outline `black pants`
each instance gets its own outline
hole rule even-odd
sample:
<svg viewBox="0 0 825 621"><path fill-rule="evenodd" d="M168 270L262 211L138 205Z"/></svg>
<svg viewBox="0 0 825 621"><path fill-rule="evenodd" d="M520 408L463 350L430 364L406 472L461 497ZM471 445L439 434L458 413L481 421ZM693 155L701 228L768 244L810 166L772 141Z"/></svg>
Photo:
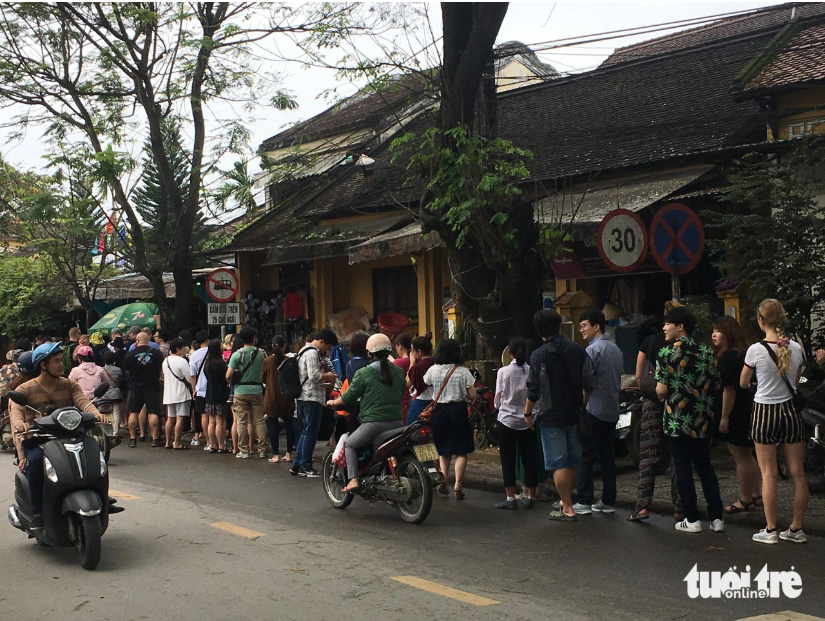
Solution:
<svg viewBox="0 0 825 621"><path fill-rule="evenodd" d="M504 487L513 487L516 483L516 456L520 455L524 469L524 485L529 488L535 488L538 484L538 457L536 449L536 434L532 429L518 430L512 429L501 423L499 429L500 443L499 445Z"/></svg>
<svg viewBox="0 0 825 621"><path fill-rule="evenodd" d="M697 504L697 496L693 476L693 468L700 479L704 496L707 501L709 520L723 519L723 505L720 494L718 480L710 460L710 438L695 439L682 437L678 438L669 437L668 439L675 470L677 490L684 509L686 519L693 522L700 519Z"/></svg>
<svg viewBox="0 0 825 621"><path fill-rule="evenodd" d="M606 422L588 413L591 425L591 435L581 439L582 445L582 462L577 474L577 499L579 503L587 505L593 504L594 496L594 489L593 466L598 462L601 468L602 488L602 494L601 499L603 503L612 507L616 503L617 490L615 456L615 433L616 423Z"/></svg>

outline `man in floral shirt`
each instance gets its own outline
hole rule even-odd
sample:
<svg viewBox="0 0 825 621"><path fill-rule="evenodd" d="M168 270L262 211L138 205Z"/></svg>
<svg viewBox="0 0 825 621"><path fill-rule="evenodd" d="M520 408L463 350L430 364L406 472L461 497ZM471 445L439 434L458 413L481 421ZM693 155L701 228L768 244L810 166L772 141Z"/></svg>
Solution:
<svg viewBox="0 0 825 621"><path fill-rule="evenodd" d="M692 336L696 323L694 315L684 307L674 307L664 318L664 333L669 346L660 352L655 375L659 398L666 403L663 424L664 432L668 439L675 470L677 488L685 511L685 519L676 524L676 531L697 533L702 531L692 470L699 476L708 508L711 531L724 532L723 510L718 481L710 459L710 439L714 407L714 394L719 388L720 381L716 359L710 348L693 340Z"/></svg>

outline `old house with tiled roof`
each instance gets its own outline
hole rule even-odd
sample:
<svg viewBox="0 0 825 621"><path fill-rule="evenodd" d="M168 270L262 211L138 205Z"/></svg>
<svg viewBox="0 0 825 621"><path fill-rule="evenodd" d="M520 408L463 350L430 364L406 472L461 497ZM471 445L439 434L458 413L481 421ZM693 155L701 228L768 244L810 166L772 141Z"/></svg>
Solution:
<svg viewBox="0 0 825 621"><path fill-rule="evenodd" d="M550 80L498 94L499 134L535 154L528 165L531 175L522 188L534 204L537 219L563 224L573 235L572 251L554 264L554 278L547 286L548 298L570 299L577 292L601 307L610 302L628 316L661 313L661 304L671 296L672 279L649 257L628 274L616 274L603 263L596 248L595 231L605 214L618 206L637 213L647 225L662 207L677 200L698 212L719 207L716 201L736 173L739 158L750 151L775 149L783 130L765 134L777 111L759 96L782 100L783 95L755 90L755 79L774 63L789 64L789 54L806 57L800 50L817 31L813 30L792 46L789 37L759 73L742 73L779 44L777 38L791 26L825 14L825 6L821 3L772 7L618 50L594 71ZM385 310L401 310L413 318L416 332L432 331L438 338L442 328L441 305L449 294L450 275L445 253L434 236L424 237L414 215L421 189L410 177L405 156L391 153L386 139L371 144L368 167L360 164L360 151L323 138L311 128L336 126L318 117L296 133L276 136L261 147L272 151L317 142L333 154L322 173L303 170L289 200L271 201L270 211L232 243L240 270L241 291L282 288L286 284L301 284L312 301L312 323L322 325L327 315L361 305L373 316ZM722 306L714 292L719 276L705 255L695 270L677 279L684 296ZM433 121L426 107L414 108L410 101L394 103L397 133L425 130ZM371 136L392 134L374 116L370 130L359 133L343 121L339 124L367 144ZM725 300L735 313L739 300ZM809 119L812 109L796 110ZM813 85L821 78L813 76L805 79Z"/></svg>

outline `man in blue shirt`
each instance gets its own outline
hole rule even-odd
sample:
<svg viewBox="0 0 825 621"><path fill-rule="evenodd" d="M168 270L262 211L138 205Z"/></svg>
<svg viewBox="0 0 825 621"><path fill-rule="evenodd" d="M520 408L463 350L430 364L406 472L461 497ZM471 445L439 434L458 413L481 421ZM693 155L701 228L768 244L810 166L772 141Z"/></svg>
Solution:
<svg viewBox="0 0 825 621"><path fill-rule="evenodd" d="M582 463L577 475L578 500L573 508L577 514L588 514L592 512L613 513L616 497L616 470L614 448L616 425L620 415L619 406L623 357L621 350L604 335L606 322L604 314L595 308L581 314L579 318L579 329L582 336L589 344L586 350L591 360L595 378L595 387L586 407L590 421L591 437L582 438L583 452ZM594 493L593 467L596 462L600 463L603 489L601 499L593 505Z"/></svg>

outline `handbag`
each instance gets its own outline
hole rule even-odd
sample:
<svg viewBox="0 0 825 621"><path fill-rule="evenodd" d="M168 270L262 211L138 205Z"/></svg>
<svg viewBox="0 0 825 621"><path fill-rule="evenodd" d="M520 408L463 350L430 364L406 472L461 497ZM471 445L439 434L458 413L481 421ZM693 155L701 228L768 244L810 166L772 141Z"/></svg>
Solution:
<svg viewBox="0 0 825 621"><path fill-rule="evenodd" d="M454 372L459 367L455 364L447 375L438 393L433 401L423 410L419 416L420 419L427 421L431 420L435 405L437 404L445 388Z"/></svg>
<svg viewBox="0 0 825 621"><path fill-rule="evenodd" d="M660 401L656 392L655 367L655 363L646 359L643 364L642 371L640 376L639 387L641 395L646 399L656 402Z"/></svg>
<svg viewBox="0 0 825 621"><path fill-rule="evenodd" d="M780 373L785 383L791 394L794 408L799 414L805 406L807 399L801 392L792 386L785 373ZM773 349L763 340L760 342L768 351L771 358L776 366L778 372L778 359Z"/></svg>

